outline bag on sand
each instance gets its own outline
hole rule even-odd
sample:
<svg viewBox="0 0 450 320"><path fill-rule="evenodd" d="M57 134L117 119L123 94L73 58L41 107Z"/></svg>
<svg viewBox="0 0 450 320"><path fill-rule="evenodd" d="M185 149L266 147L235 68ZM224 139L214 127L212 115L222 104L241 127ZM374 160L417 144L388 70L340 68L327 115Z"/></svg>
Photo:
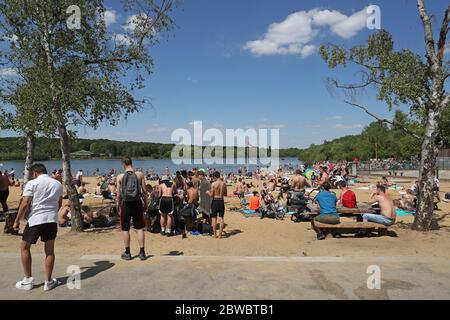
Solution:
<svg viewBox="0 0 450 320"><path fill-rule="evenodd" d="M448 200L450 200L450 193L446 193L445 195L445 199Z"/></svg>
<svg viewBox="0 0 450 320"><path fill-rule="evenodd" d="M138 201L142 198L141 197L139 182L137 175L134 172L130 171L124 174L122 181L122 198L124 202L133 202Z"/></svg>

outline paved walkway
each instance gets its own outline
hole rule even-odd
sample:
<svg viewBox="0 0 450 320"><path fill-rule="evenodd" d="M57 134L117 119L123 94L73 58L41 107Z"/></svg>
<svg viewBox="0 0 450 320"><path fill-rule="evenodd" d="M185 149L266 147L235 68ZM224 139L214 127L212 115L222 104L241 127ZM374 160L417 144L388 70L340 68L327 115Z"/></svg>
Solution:
<svg viewBox="0 0 450 320"><path fill-rule="evenodd" d="M2 268L0 275L0 299L176 299L212 299L216 300L245 299L450 299L450 259L403 257L357 257L353 258L333 257L188 257L173 251L170 256L151 257L143 262L136 259L129 262L121 261L119 256L92 255L76 257L57 257L55 275L64 284L50 292L43 292L43 255L34 255L34 274L37 286L31 292L22 292L15 289L13 284L21 278L21 266L18 254L0 254L0 264ZM71 265L79 266L81 270L81 289L70 290L66 285L68 277L67 268ZM367 273L368 266L378 266L381 273L381 289L369 290L366 281L372 275Z"/></svg>

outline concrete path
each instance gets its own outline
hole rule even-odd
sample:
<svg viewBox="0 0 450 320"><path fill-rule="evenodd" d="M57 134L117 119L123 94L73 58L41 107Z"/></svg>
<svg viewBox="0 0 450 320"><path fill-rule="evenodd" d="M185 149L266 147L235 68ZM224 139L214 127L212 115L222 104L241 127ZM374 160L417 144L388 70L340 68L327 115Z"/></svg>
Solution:
<svg viewBox="0 0 450 320"><path fill-rule="evenodd" d="M14 288L15 282L21 279L22 271L19 256L15 254L0 254L0 263L2 270L0 274L0 299L159 299L182 300L211 299L215 300L248 299L414 299L450 299L450 259L402 257L357 257L353 258L335 257L188 257L173 251L170 256L149 257L147 261L142 262L137 259L129 262L121 261L119 256L92 255L76 257L57 257L55 275L63 284L50 292L43 292L43 255L34 255L33 266L37 286L32 291L22 292ZM81 270L81 289L71 289L66 285L69 274L67 269L70 265ZM371 276L370 287L376 286L378 271L380 272L381 289L368 289L367 279Z"/></svg>

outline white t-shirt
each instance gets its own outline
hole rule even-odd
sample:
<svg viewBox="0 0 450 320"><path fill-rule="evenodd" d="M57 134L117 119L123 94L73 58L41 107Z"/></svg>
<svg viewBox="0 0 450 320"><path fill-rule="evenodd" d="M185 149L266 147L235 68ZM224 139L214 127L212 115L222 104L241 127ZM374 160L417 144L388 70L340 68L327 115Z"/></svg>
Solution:
<svg viewBox="0 0 450 320"><path fill-rule="evenodd" d="M41 174L35 179L31 180L24 186L23 197L33 197L30 213L28 219L28 223L30 227L48 223L57 223L57 217L59 206L59 201L63 193L63 188L61 183L45 174Z"/></svg>
<svg viewBox="0 0 450 320"><path fill-rule="evenodd" d="M78 171L76 175L76 180L80 180L81 177L82 179L83 173L82 171Z"/></svg>

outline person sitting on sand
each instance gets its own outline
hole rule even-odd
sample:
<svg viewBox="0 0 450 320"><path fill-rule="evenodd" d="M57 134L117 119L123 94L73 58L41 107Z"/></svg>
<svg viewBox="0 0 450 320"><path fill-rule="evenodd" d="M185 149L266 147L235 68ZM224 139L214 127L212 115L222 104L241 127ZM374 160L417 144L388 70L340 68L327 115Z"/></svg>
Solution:
<svg viewBox="0 0 450 320"><path fill-rule="evenodd" d="M397 207L406 211L410 211L411 212L415 210L415 202L416 198L413 191L410 189L408 189L405 195L402 195L402 198L397 201L396 205Z"/></svg>
<svg viewBox="0 0 450 320"><path fill-rule="evenodd" d="M356 196L354 192L350 189L348 187L346 182L344 181L339 181L338 186L338 187L341 191L340 199L339 200L339 204L346 208L356 208L357 204Z"/></svg>
<svg viewBox="0 0 450 320"><path fill-rule="evenodd" d="M381 185L385 187L386 188L391 187L393 184L392 183L388 181L387 177L385 177L383 176L381 181L378 182L378 185Z"/></svg>
<svg viewBox="0 0 450 320"><path fill-rule="evenodd" d="M394 224L396 219L396 214L394 205L392 200L389 195L386 194L386 188L382 185L378 185L376 192L372 193L369 199L369 203L372 205L378 203L381 210L381 214L363 214L363 222L372 222L380 224L387 226L390 226Z"/></svg>
<svg viewBox="0 0 450 320"><path fill-rule="evenodd" d="M72 221L71 220L72 216L71 211L71 203L67 203L63 206L62 206L58 212L58 222L59 226L64 227L68 227L72 225ZM89 229L93 221L93 216L89 207L87 206L82 206L82 210L83 226L82 224L83 229Z"/></svg>
<svg viewBox="0 0 450 320"><path fill-rule="evenodd" d="M253 191L253 195L250 200L250 210L252 210L258 212L260 209L260 197L257 191Z"/></svg>
<svg viewBox="0 0 450 320"><path fill-rule="evenodd" d="M81 183L83 184L77 188L77 190L78 194L83 195L87 193L86 185L85 183Z"/></svg>
<svg viewBox="0 0 450 320"><path fill-rule="evenodd" d="M235 187L233 193L235 196L244 197L245 195L245 187L242 178L239 178L237 184L236 182Z"/></svg>
<svg viewBox="0 0 450 320"><path fill-rule="evenodd" d="M340 223L340 218L336 207L337 199L336 195L330 191L331 187L330 183L327 181L322 184L322 189L316 197L315 202L319 204L320 209L320 213L318 216L311 220L311 224L317 235L317 240L323 240L326 238L319 228L316 227L315 222L326 224L336 225Z"/></svg>

